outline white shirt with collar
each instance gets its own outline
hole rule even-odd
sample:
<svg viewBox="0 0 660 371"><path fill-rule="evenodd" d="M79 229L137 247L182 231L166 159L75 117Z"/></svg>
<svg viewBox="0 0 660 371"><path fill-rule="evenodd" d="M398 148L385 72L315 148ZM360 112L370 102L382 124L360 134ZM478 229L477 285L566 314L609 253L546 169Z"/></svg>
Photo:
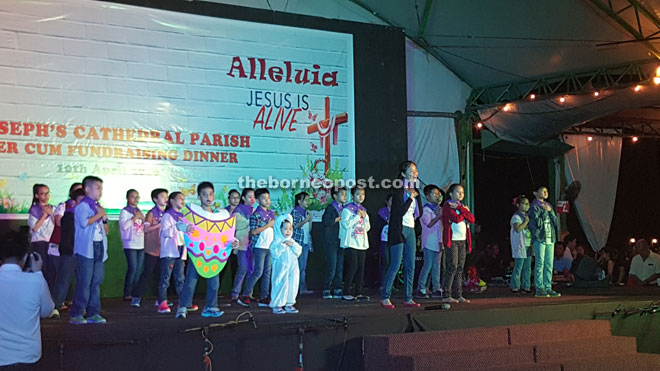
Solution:
<svg viewBox="0 0 660 371"><path fill-rule="evenodd" d="M54 305L49 292L47 284L41 272L31 273L23 272L18 264L3 264L0 268L0 366L18 363L35 363L41 358L42 350L40 323L40 317L45 318L53 311Z"/></svg>
<svg viewBox="0 0 660 371"><path fill-rule="evenodd" d="M649 257L645 260L638 254L632 259L629 274L635 276L642 281L647 279L655 274L660 273L660 255L659 255L651 251ZM656 284L656 282L652 282L651 284Z"/></svg>

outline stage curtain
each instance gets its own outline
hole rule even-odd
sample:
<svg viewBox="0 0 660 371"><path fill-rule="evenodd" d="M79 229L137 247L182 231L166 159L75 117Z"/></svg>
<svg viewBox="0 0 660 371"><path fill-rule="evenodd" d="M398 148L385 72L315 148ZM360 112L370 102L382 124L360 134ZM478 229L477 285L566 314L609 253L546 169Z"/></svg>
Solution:
<svg viewBox="0 0 660 371"><path fill-rule="evenodd" d="M453 119L432 117L408 117L408 157L417 164L420 178L425 184L435 184L444 189L452 183L457 183L460 178L457 142Z"/></svg>
<svg viewBox="0 0 660 371"><path fill-rule="evenodd" d="M564 141L575 148L565 154L565 165L566 179L568 184L576 180L580 181L582 185L581 191L574 204L579 220L587 239L594 251L598 251L604 247L608 238L615 204L622 144L622 138L614 137L594 136L592 141L588 141L586 136L580 135L564 135Z"/></svg>

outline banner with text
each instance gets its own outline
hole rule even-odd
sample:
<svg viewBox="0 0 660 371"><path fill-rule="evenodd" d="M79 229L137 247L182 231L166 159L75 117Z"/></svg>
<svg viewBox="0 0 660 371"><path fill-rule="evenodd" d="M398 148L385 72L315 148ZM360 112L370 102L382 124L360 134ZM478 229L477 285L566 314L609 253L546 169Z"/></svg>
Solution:
<svg viewBox="0 0 660 371"><path fill-rule="evenodd" d="M304 189L312 195L309 209L319 211L331 200L326 181L355 178L355 158L352 35L224 19L92 1L66 0L49 2L0 2L0 219L25 214L31 204L33 183L44 183L50 187L52 204L66 200L70 184L92 174L104 179L103 206L116 211L126 205L125 191L133 187L141 193L141 208L151 208L150 191L158 187L181 191L194 202L196 183L207 180L215 184L217 206L226 206L227 190L242 187L270 187L273 208L278 211L291 210L294 194Z"/></svg>

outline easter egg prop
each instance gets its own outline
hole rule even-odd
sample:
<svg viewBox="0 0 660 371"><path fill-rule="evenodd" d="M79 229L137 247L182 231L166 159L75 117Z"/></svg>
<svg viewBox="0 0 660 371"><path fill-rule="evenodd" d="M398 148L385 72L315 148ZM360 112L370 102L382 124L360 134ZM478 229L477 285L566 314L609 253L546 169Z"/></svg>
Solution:
<svg viewBox="0 0 660 371"><path fill-rule="evenodd" d="M185 233L185 245L188 252L189 264L193 264L197 272L201 277L208 278L214 277L220 273L231 255L232 249L231 243L234 239L235 231L235 218L231 217L223 220L213 220L196 213L187 204L182 211L184 215L184 223L190 224L194 226L195 230L189 233Z"/></svg>

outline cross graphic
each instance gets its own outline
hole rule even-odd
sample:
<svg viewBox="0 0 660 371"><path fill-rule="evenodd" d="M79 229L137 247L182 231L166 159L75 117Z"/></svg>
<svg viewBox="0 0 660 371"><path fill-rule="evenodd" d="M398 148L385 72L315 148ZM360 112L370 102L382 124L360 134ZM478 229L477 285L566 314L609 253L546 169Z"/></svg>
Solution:
<svg viewBox="0 0 660 371"><path fill-rule="evenodd" d="M338 137L338 125L348 122L348 113L340 113L335 116L330 117L330 101L329 97L325 97L325 102L324 119L312 124L307 127L307 133L312 134L318 131L320 139L320 145L324 150L324 161L325 165L324 176L329 171L331 155L330 144L330 133L332 132L333 145L337 145Z"/></svg>

